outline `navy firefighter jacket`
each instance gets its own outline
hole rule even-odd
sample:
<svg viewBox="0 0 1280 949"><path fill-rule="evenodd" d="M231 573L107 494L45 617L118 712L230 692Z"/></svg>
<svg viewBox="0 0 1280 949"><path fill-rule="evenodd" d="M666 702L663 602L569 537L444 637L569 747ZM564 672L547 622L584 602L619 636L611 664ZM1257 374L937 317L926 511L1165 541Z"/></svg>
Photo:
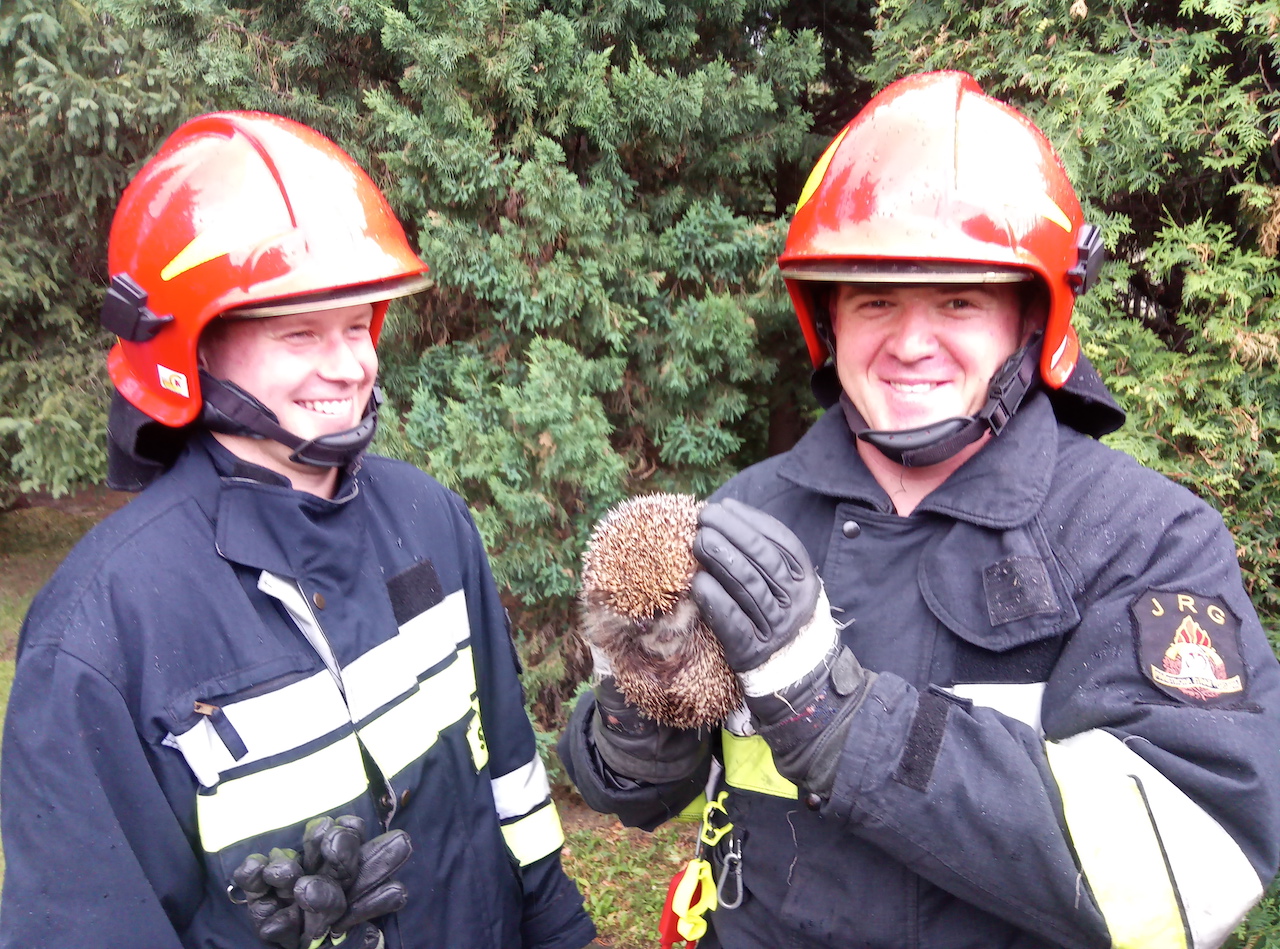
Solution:
<svg viewBox="0 0 1280 949"><path fill-rule="evenodd" d="M784 521L801 538L822 577L842 641L877 678L851 721L829 800L810 795L777 772L765 741L732 717L712 744L725 769L719 783L733 828L713 857L729 898L713 915L705 949L1049 949L1206 949L1220 944L1274 876L1280 856L1280 668L1241 583L1233 542L1217 513L1190 492L1056 420L1048 397L1031 396L1008 426L903 517L863 463L841 410L831 410L788 452L746 470L720 490ZM561 752L588 804L649 828L683 809L707 782L710 750L689 763L689 779L652 786L610 775L592 745L590 695L578 704Z"/></svg>
<svg viewBox="0 0 1280 949"><path fill-rule="evenodd" d="M83 539L33 603L24 626L4 736L0 815L7 866L0 917L0 947L260 947L244 906L231 903L226 890L233 869L250 853L300 845L306 821L317 815L359 814L373 833L402 827L412 838L413 856L397 875L410 893L404 910L380 921L389 949L579 949L595 936L579 895L560 867L561 830L522 700L513 645L477 532L462 500L412 466L369 455L331 501L293 490L268 471L245 465L208 437L193 438L173 469Z"/></svg>

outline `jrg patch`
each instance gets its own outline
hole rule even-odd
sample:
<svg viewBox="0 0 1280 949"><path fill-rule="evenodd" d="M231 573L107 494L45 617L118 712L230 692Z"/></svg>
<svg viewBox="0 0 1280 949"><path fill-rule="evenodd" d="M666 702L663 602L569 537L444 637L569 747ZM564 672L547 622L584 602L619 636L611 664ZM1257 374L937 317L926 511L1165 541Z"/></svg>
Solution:
<svg viewBox="0 0 1280 949"><path fill-rule="evenodd" d="M1187 704L1211 707L1236 704L1246 696L1247 683L1239 645L1240 620L1221 599L1183 592L1148 590L1133 601L1130 608L1135 621L1139 661L1144 675L1166 694Z"/></svg>

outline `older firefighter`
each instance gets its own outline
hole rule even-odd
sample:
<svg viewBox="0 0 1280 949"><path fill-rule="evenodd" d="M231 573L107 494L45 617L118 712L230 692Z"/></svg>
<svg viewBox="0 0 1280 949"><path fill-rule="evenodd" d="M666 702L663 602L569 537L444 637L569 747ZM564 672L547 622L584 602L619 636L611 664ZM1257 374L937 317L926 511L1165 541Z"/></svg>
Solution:
<svg viewBox="0 0 1280 949"><path fill-rule="evenodd" d="M478 533L462 500L410 465L366 454L378 417L376 341L390 300L423 289L426 271L372 180L332 141L276 115L240 112L203 115L179 128L127 187L112 225L104 325L119 338L108 359L117 394L109 426L112 481L143 493L85 537L33 603L23 629L4 738L3 835L6 861L0 945L62 947L443 947L577 949L594 938L578 892L560 869L561 830L522 701L516 655Z"/></svg>
<svg viewBox="0 0 1280 949"><path fill-rule="evenodd" d="M714 862L721 897L703 947L1123 947L1153 949L1218 946L1261 894L1280 862L1280 670L1242 585L1232 541L1219 516L1194 495L1094 440L1122 424L1123 415L1082 353L1070 321L1075 298L1095 280L1102 249L1048 140L1018 112L983 94L971 76L955 72L911 76L885 89L830 143L803 190L780 262L829 409L792 450L735 476L701 514L694 593L748 697L716 736L661 728L624 703L608 676L578 705L561 750L586 801L646 829L674 816L702 791L726 792Z"/></svg>

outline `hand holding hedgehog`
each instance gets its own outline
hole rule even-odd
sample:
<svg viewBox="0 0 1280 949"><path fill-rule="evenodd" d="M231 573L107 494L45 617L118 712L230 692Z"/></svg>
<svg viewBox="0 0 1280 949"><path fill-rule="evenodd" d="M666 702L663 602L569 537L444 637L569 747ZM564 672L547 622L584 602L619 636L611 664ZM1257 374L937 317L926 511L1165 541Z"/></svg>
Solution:
<svg viewBox="0 0 1280 949"><path fill-rule="evenodd" d="M650 760L665 737L669 753L678 735L659 732L655 723L682 730L721 723L744 699L758 731L771 746L779 772L823 796L829 794L840 749L851 718L875 679L840 642L820 580L799 538L775 518L735 500L703 505L688 495L667 495L633 498L614 509L598 524L584 557L581 633L592 649L598 675L597 704L607 736L598 736L601 751L617 769L643 780L662 780L655 771L637 774L635 757L618 749L642 747Z"/></svg>
<svg viewBox="0 0 1280 949"><path fill-rule="evenodd" d="M791 530L770 515L732 499L703 507L692 553L705 569L692 579L692 597L723 648L728 662L738 678L758 733L770 744L778 772L822 798L830 795L839 755L852 718L874 682L877 674L864 670L847 647L842 646L822 584L802 543Z"/></svg>

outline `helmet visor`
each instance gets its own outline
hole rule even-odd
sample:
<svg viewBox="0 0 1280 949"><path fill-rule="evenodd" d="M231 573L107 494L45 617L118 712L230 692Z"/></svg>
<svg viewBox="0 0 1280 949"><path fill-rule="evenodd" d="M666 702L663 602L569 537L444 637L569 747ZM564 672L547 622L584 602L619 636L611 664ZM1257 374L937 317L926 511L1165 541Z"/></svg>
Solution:
<svg viewBox="0 0 1280 949"><path fill-rule="evenodd" d="M859 260L836 260L785 264L780 268L784 277L793 280L821 282L883 284L964 284L1019 283L1035 279L1036 274L1028 270L980 264L939 261Z"/></svg>
<svg viewBox="0 0 1280 949"><path fill-rule="evenodd" d="M365 303L377 303L413 294L427 288L432 282L425 272L375 283L290 297L225 311L220 316L225 319L253 319L282 316L314 311L334 309Z"/></svg>

